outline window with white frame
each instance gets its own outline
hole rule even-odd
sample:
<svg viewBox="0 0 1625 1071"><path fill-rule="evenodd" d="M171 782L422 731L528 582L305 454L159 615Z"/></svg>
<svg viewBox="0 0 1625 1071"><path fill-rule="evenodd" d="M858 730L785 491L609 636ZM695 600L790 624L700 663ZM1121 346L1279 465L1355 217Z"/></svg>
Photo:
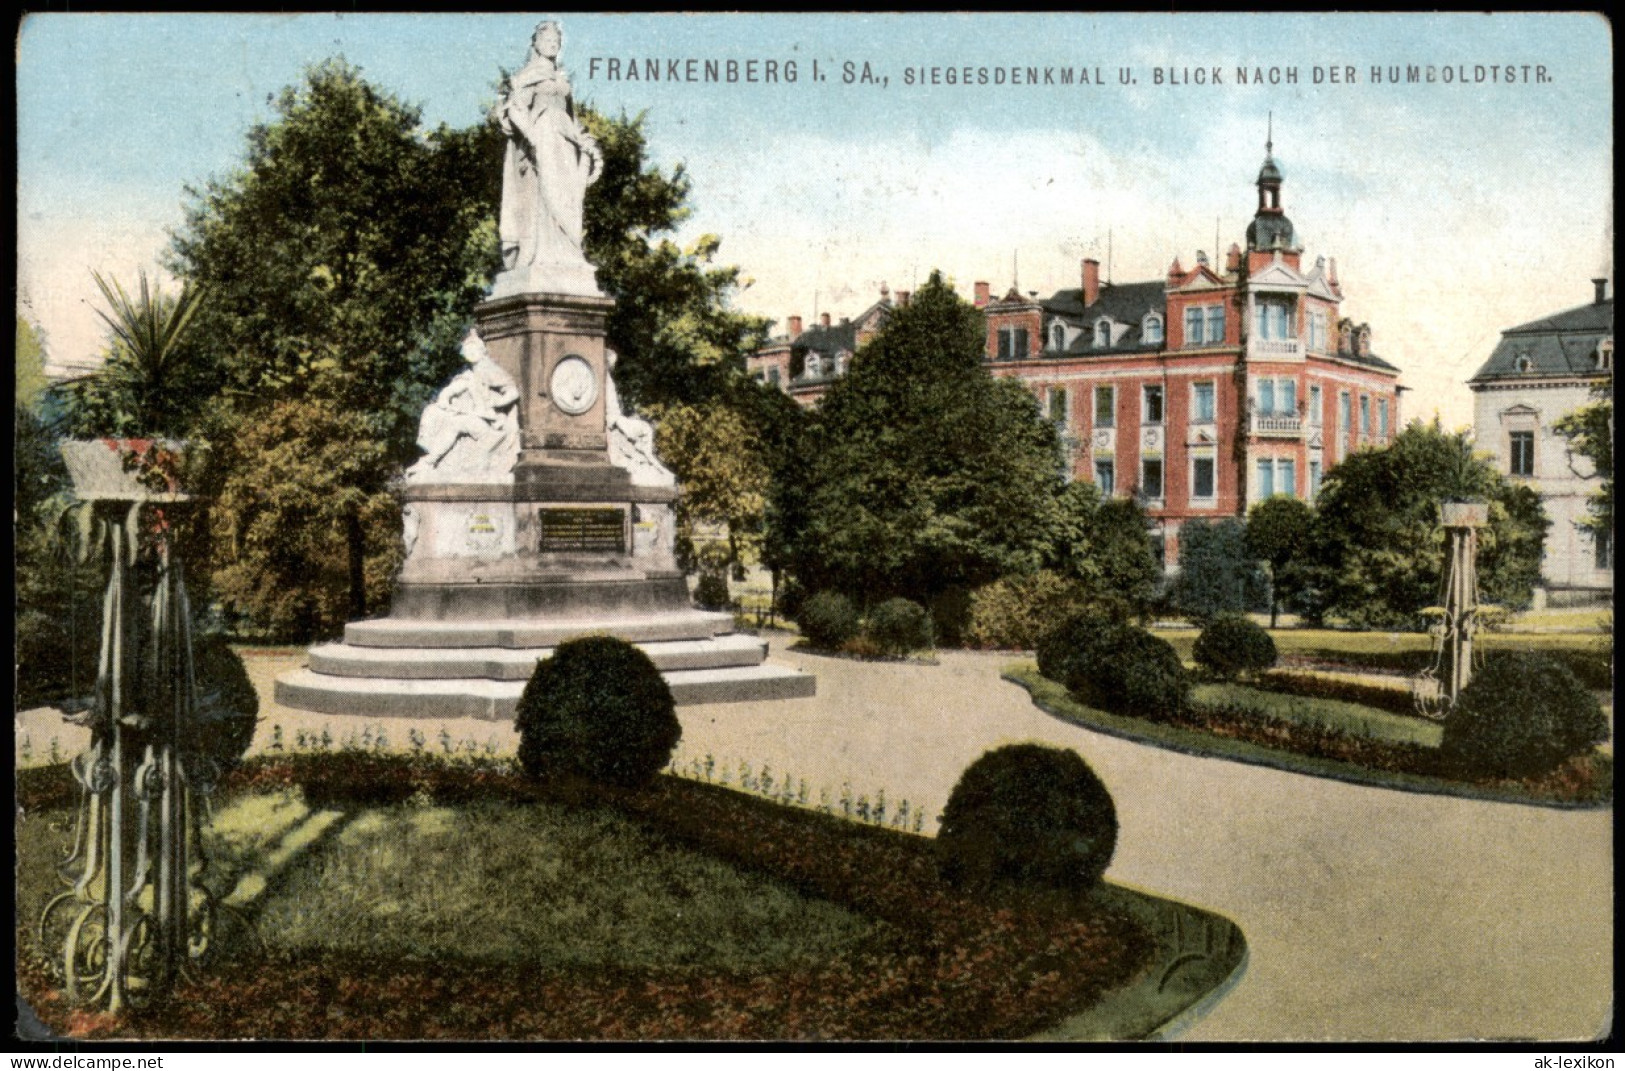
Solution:
<svg viewBox="0 0 1625 1071"><path fill-rule="evenodd" d="M1215 420L1215 384L1211 382L1199 382L1192 385L1192 399L1191 420L1192 424L1212 424Z"/></svg>
<svg viewBox="0 0 1625 1071"><path fill-rule="evenodd" d="M1066 341L1064 324L1058 321L1052 324L1050 331L1050 348L1055 351L1061 351L1065 349Z"/></svg>
<svg viewBox="0 0 1625 1071"><path fill-rule="evenodd" d="M1511 431L1509 435L1509 473L1514 476L1523 477L1533 477L1535 470L1535 444L1533 431Z"/></svg>
<svg viewBox="0 0 1625 1071"><path fill-rule="evenodd" d="M1224 309L1222 305L1205 305L1203 306L1187 306L1184 315L1185 338L1184 346L1212 345L1223 343L1225 338Z"/></svg>
<svg viewBox="0 0 1625 1071"><path fill-rule="evenodd" d="M1143 457L1141 463L1141 475L1140 488L1142 496L1148 499L1161 499L1163 495L1163 462L1161 457Z"/></svg>
<svg viewBox="0 0 1625 1071"><path fill-rule="evenodd" d="M1259 502L1278 494L1297 496L1295 460L1290 458L1261 458L1256 461L1255 472L1255 492Z"/></svg>
<svg viewBox="0 0 1625 1071"><path fill-rule="evenodd" d="M1370 399L1369 395L1360 395L1360 435L1365 436L1370 436L1372 428Z"/></svg>
<svg viewBox="0 0 1625 1071"><path fill-rule="evenodd" d="M1066 389L1061 387L1051 387L1048 393L1049 418L1053 423L1064 426L1068 420L1068 394Z"/></svg>
<svg viewBox="0 0 1625 1071"><path fill-rule="evenodd" d="M1388 399L1383 398L1378 401L1379 429L1379 436L1384 439L1388 438L1390 431L1390 412Z"/></svg>
<svg viewBox="0 0 1625 1071"><path fill-rule="evenodd" d="M1191 499L1210 500L1216 498L1216 459L1211 452L1202 452L1191 456Z"/></svg>
<svg viewBox="0 0 1625 1071"><path fill-rule="evenodd" d="M1338 434L1346 437L1351 421L1351 396L1348 391L1339 392L1338 427Z"/></svg>
<svg viewBox="0 0 1625 1071"><path fill-rule="evenodd" d="M1115 400L1115 386L1108 385L1094 387L1094 413L1093 426L1097 428L1109 428L1114 426Z"/></svg>
<svg viewBox="0 0 1625 1071"><path fill-rule="evenodd" d="M1309 480L1308 496L1311 501L1317 497L1320 490L1322 477L1322 462L1318 460L1312 460L1308 462Z"/></svg>
<svg viewBox="0 0 1625 1071"><path fill-rule="evenodd" d="M1113 495L1115 488L1115 464L1113 459L1096 459L1094 463L1095 482L1103 497L1109 497Z"/></svg>
<svg viewBox="0 0 1625 1071"><path fill-rule="evenodd" d="M1102 317L1095 322L1095 331L1094 344L1096 348L1106 348L1112 345L1113 340L1112 321L1108 318Z"/></svg>
<svg viewBox="0 0 1625 1071"><path fill-rule="evenodd" d="M1309 328L1309 346L1312 351L1320 353L1327 352L1328 334L1328 318L1325 311L1316 309L1311 311L1308 318Z"/></svg>
<svg viewBox="0 0 1625 1071"><path fill-rule="evenodd" d="M1296 381L1291 378L1264 377L1256 380L1256 402L1258 413L1267 416L1287 416L1296 415Z"/></svg>
<svg viewBox="0 0 1625 1071"><path fill-rule="evenodd" d="M1146 344L1162 344L1164 337L1162 316L1155 314L1147 314L1142 321L1142 342Z"/></svg>
<svg viewBox="0 0 1625 1071"><path fill-rule="evenodd" d="M1163 423L1164 415L1164 393L1161 385L1145 385L1142 390L1142 423L1150 425Z"/></svg>
<svg viewBox="0 0 1625 1071"><path fill-rule="evenodd" d="M1312 426L1318 427L1322 425L1322 388L1318 385L1311 385L1309 389L1309 421Z"/></svg>
<svg viewBox="0 0 1625 1071"><path fill-rule="evenodd" d="M1025 327L1003 327L998 330L999 345L997 357L1001 360L1014 360L1029 357L1029 333Z"/></svg>
<svg viewBox="0 0 1625 1071"><path fill-rule="evenodd" d="M1295 338L1295 313L1293 303L1286 300L1272 299L1260 302L1256 307L1257 317L1256 329L1261 339L1283 340Z"/></svg>

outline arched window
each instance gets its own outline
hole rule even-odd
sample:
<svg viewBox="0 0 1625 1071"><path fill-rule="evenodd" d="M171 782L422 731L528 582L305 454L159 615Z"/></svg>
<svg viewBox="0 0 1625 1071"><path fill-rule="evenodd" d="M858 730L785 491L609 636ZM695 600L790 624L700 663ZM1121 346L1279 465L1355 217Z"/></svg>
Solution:
<svg viewBox="0 0 1625 1071"><path fill-rule="evenodd" d="M1108 348L1112 343L1112 322L1109 318L1103 317L1096 321L1094 344L1096 348Z"/></svg>
<svg viewBox="0 0 1625 1071"><path fill-rule="evenodd" d="M1520 354L1515 357L1514 364L1515 371L1522 373L1530 371L1532 364L1531 360L1527 354Z"/></svg>
<svg viewBox="0 0 1625 1071"><path fill-rule="evenodd" d="M1051 325L1050 334L1050 348L1055 351L1061 351L1065 349L1065 328L1063 322L1057 321Z"/></svg>
<svg viewBox="0 0 1625 1071"><path fill-rule="evenodd" d="M1163 322L1160 316L1154 313L1146 315L1142 323L1142 341L1147 344L1161 344L1164 338L1163 333Z"/></svg>

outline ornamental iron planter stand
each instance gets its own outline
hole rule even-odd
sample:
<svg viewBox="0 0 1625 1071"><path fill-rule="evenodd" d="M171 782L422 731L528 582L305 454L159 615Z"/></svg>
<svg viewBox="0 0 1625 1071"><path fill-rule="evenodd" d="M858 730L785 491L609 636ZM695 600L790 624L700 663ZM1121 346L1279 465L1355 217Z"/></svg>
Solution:
<svg viewBox="0 0 1625 1071"><path fill-rule="evenodd" d="M188 499L153 460L177 457L171 444L103 441L62 444L77 494L89 510L92 543L104 547L108 567L97 678L89 709L80 717L91 729L91 743L70 765L82 792L71 851L58 872L69 888L47 903L39 924L42 948L58 949L68 999L79 1004L99 1004L115 1015L167 994L182 974L211 950L217 906L203 879L208 863L201 841L203 806L220 772L206 745L208 722L218 715L200 705L192 651L191 619L182 566L172 543L172 521ZM144 579L151 584L150 600L140 597Z"/></svg>

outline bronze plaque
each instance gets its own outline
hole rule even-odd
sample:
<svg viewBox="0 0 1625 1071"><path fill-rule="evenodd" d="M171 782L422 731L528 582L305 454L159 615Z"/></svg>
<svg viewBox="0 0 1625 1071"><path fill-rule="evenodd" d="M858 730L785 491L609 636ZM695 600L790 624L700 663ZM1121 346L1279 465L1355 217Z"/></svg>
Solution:
<svg viewBox="0 0 1625 1071"><path fill-rule="evenodd" d="M614 508L543 508L539 510L540 529L539 550L543 552L597 552L626 553L624 511Z"/></svg>

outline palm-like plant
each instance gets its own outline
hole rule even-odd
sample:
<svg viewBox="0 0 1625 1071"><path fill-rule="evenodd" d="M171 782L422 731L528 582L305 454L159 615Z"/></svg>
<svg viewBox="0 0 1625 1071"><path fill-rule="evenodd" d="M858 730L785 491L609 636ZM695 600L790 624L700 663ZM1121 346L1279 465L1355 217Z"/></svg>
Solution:
<svg viewBox="0 0 1625 1071"><path fill-rule="evenodd" d="M91 382L107 420L113 425L104 430L115 435L178 435L190 414L186 402L190 393L185 359L179 344L198 307L203 292L184 286L178 297L167 296L142 270L139 279L139 296L133 300L120 283L92 273L109 309L97 311L114 335L110 356Z"/></svg>

